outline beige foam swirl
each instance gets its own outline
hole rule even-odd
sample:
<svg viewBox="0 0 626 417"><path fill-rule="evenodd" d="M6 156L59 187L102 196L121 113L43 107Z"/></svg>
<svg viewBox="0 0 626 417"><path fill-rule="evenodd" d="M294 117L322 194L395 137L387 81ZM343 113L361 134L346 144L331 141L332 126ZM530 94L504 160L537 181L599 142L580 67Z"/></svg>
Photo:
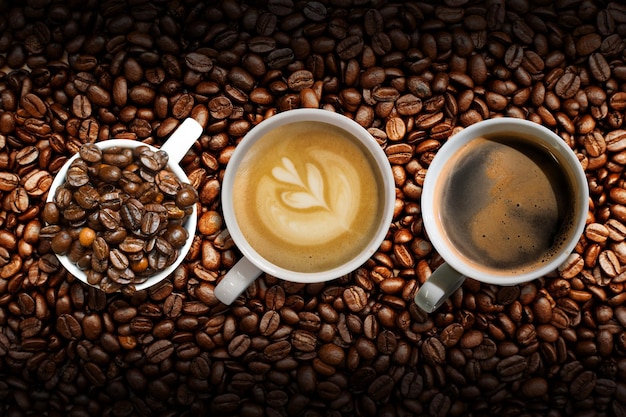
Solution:
<svg viewBox="0 0 626 417"><path fill-rule="evenodd" d="M295 210L317 207L322 208L327 210L331 210L327 202L324 193L325 186L323 177L318 167L314 164L308 162L304 164L306 175L305 179L301 178L292 160L287 157L282 157L282 166L275 166L272 170L272 175L275 180L298 187L295 191L285 191L280 194L280 199L283 204Z"/></svg>
<svg viewBox="0 0 626 417"><path fill-rule="evenodd" d="M299 155L297 162L285 156L272 168L271 175L265 175L259 182L256 203L266 227L277 236L299 245L316 245L335 239L351 227L356 215L355 210L361 197L361 187L358 173L347 159L323 149L307 149L306 155Z"/></svg>

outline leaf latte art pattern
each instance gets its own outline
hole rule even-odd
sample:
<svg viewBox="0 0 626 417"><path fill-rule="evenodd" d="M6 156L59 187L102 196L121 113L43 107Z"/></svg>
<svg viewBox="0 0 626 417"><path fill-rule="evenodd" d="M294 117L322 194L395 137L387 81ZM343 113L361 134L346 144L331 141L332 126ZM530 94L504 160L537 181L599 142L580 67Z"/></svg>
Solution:
<svg viewBox="0 0 626 417"><path fill-rule="evenodd" d="M349 161L324 149L309 149L301 155L282 156L277 158L270 171L259 180L256 205L262 214L261 218L267 228L288 241L303 245L320 244L330 241L351 228L356 215L355 211L361 191L358 172Z"/></svg>
<svg viewBox="0 0 626 417"><path fill-rule="evenodd" d="M324 182L320 171L313 163L306 163L306 182L302 180L293 163L288 157L282 157L283 167L274 167L272 171L274 178L282 182L300 187L303 191L285 191L280 194L283 203L295 209L306 209L316 207L320 207L330 211L330 209L324 195Z"/></svg>

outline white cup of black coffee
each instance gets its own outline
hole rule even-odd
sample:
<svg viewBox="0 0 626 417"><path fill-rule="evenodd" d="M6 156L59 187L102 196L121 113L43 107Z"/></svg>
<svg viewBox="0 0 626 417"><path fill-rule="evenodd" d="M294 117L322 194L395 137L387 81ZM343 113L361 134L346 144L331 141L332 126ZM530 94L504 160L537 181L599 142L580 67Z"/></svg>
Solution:
<svg viewBox="0 0 626 417"><path fill-rule="evenodd" d="M469 277L485 283L500 285L514 285L530 281L556 270L568 257L577 243L586 223L589 193L586 178L578 159L562 138L539 124L521 119L507 118L496 118L474 124L454 135L440 148L427 171L421 201L424 226L431 242L445 262L427 280L416 294L415 301L422 309L432 313Z"/></svg>

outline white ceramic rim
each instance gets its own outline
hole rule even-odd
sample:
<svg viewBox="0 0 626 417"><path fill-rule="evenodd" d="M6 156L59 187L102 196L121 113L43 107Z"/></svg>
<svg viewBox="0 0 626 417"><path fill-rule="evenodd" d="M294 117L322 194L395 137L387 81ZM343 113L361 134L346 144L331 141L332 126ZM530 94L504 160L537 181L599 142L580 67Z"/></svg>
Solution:
<svg viewBox="0 0 626 417"><path fill-rule="evenodd" d="M501 285L513 285L529 281L538 278L556 270L569 256L578 242L586 223L589 193L587 180L579 160L573 151L562 138L542 125L527 120L508 117L502 117L481 121L468 127L450 137L438 151L428 168L423 187L421 202L423 220L429 239L444 260L453 268L462 274L482 282ZM552 149L556 149L568 164L578 188L575 204L580 207L580 211L574 221L575 225L571 240L564 245L557 255L537 269L515 275L505 274L488 273L475 267L459 256L451 249L451 245L438 226L441 222L436 219L439 214L434 209L433 202L439 176L447 161L452 156L463 146L473 139L482 135L489 135L499 132L515 132L521 134L526 134L545 139Z"/></svg>
<svg viewBox="0 0 626 417"><path fill-rule="evenodd" d="M145 282L135 285L136 290L142 290L151 287L169 276L180 264L187 254L193 242L197 224L197 205L194 204L192 213L184 224L189 236L184 246L180 248L178 258L168 267L156 274L149 277ZM154 151L159 149L142 142L126 139L111 139L94 143L101 149L107 149L116 146L133 149L142 146L147 146ZM64 164L55 176L48 193L46 202L51 202L58 187L65 182L65 178L68 170L72 162L80 156L77 152ZM67 271L86 284L100 289L100 285L93 285L88 283L85 273L72 263L66 255L55 255ZM178 165L169 160L168 167L182 182L189 183L189 180L184 170Z"/></svg>
<svg viewBox="0 0 626 417"><path fill-rule="evenodd" d="M348 117L324 109L293 109L273 116L263 121L251 129L240 142L231 156L226 168L222 185L222 205L224 221L234 242L245 257L262 271L275 277L290 281L302 283L310 283L326 281L340 277L357 269L373 256L386 236L392 220L395 202L395 184L388 158L380 146L369 132L363 127ZM246 240L234 214L232 189L235 176L238 167L249 149L257 140L276 127L290 123L312 121L327 123L343 129L358 139L365 145L374 159L381 173L383 185L383 196L385 203L381 220L377 230L371 239L365 250L349 261L338 267L325 271L311 273L294 271L280 267L263 258Z"/></svg>

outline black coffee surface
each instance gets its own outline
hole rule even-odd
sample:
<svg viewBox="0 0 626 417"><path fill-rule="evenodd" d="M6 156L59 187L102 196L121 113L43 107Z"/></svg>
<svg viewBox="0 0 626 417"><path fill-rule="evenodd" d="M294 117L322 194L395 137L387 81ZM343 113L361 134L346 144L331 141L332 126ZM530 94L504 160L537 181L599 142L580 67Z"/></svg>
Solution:
<svg viewBox="0 0 626 417"><path fill-rule="evenodd" d="M503 269L523 271L549 259L554 248L558 247L571 193L567 178L563 176L557 160L547 152L521 140L513 139L496 140L480 138L460 150L445 179L441 215L449 238L463 255L473 261L490 269Z"/></svg>

